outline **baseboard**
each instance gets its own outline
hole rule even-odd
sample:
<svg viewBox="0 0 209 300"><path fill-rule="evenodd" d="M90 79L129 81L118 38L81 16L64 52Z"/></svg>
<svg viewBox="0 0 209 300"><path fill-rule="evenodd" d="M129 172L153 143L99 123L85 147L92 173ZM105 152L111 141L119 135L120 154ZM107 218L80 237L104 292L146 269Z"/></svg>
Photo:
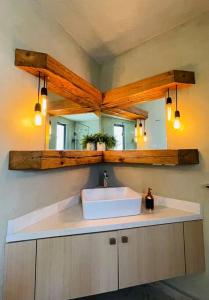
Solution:
<svg viewBox="0 0 209 300"><path fill-rule="evenodd" d="M149 285L153 286L155 288L159 289L161 292L169 296L174 300L199 300L199 299L190 295L175 288L164 282L157 282Z"/></svg>

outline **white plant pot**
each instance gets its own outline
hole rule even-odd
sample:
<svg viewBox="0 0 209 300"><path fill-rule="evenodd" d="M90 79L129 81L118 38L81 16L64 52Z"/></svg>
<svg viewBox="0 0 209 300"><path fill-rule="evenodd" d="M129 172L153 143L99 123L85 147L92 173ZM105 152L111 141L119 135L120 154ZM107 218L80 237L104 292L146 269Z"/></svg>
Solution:
<svg viewBox="0 0 209 300"><path fill-rule="evenodd" d="M101 143L97 142L97 151L105 151L106 150L106 146L105 143Z"/></svg>
<svg viewBox="0 0 209 300"><path fill-rule="evenodd" d="M86 150L93 151L95 150L95 144L93 143L87 143L86 148Z"/></svg>

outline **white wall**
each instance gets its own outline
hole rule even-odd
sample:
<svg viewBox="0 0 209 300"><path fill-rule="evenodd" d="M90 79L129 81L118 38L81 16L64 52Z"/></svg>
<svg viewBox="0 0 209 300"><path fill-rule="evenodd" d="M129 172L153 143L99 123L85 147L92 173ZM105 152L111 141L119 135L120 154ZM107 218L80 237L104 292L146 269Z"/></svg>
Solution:
<svg viewBox="0 0 209 300"><path fill-rule="evenodd" d="M148 186L152 187L155 194L199 202L203 205L204 213L205 249L207 270L205 274L197 275L170 281L176 287L204 300L209 299L209 191L202 186L209 181L209 142L208 138L209 126L208 115L209 117L209 14L207 13L187 24L145 43L138 47L120 56L103 66L100 83L103 90L113 87L119 86L160 73L174 69L190 70L195 72L196 80L196 85L179 92L179 108L181 111L182 119L184 126L181 132L176 131L170 126L167 127L168 133L168 148L198 148L200 151L200 164L195 166L168 167L146 166L129 166L117 165L109 166L109 174L113 184L127 185L138 191L142 191L146 190ZM103 166L101 166L101 173L103 170Z"/></svg>
<svg viewBox="0 0 209 300"><path fill-rule="evenodd" d="M7 220L24 214L38 208L63 199L77 192L84 186L94 186L97 182L97 172L96 167L86 167L72 168L58 171L32 172L8 171L8 154L9 150L18 150L43 149L44 141L44 133L43 128L35 128L33 125L33 111L37 93L37 80L32 76L14 66L14 48L20 48L46 52L50 54L59 61L84 78L94 83L98 77L98 70L97 66L73 40L56 24L52 22L46 15L42 15L40 9L35 0L1 0L0 7L0 125L0 288L0 295L2 291L4 249Z"/></svg>

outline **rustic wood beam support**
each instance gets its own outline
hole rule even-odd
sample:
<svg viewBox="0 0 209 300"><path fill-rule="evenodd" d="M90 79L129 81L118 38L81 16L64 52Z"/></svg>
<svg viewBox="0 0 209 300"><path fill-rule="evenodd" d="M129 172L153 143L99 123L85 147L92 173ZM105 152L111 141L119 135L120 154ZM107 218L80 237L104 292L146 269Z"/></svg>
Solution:
<svg viewBox="0 0 209 300"><path fill-rule="evenodd" d="M103 161L103 155L101 151L89 151L81 150L71 151L65 150L67 151L44 150L46 151L10 151L9 156L9 170L40 170L53 169L67 167L100 163Z"/></svg>
<svg viewBox="0 0 209 300"><path fill-rule="evenodd" d="M92 112L96 109L94 109L90 107L83 107L69 100L64 98L60 99L59 98L55 99L49 96L48 102L48 106L47 110L49 115L57 116L60 115L78 114Z"/></svg>
<svg viewBox="0 0 209 300"><path fill-rule="evenodd" d="M199 154L197 149L187 149L171 150L167 150L134 150L114 151L116 150L108 151L87 151L83 150L79 151L57 151L53 150L37 151L10 151L9 156L9 170L40 170L53 169L74 166L107 162L105 163L122 163L137 164L160 165L180 165L199 164Z"/></svg>
<svg viewBox="0 0 209 300"><path fill-rule="evenodd" d="M127 108L122 108L122 109L115 107L113 108L104 108L102 109L102 113L113 116L119 117L130 120L145 119L149 118L148 117L148 113L146 111L138 109L134 109L132 113L132 111L131 108L125 109Z"/></svg>
<svg viewBox="0 0 209 300"><path fill-rule="evenodd" d="M197 149L187 149L171 150L135 150L113 151L105 151L103 154L104 158L104 162L119 163L145 164L174 165L199 164L199 155Z"/></svg>
<svg viewBox="0 0 209 300"><path fill-rule="evenodd" d="M130 107L130 106L141 102L155 100L160 98L165 97L168 88L174 89L176 85L180 88L186 87L192 84L195 84L194 72L184 71L178 70L174 70L168 72L145 79L126 85L121 87L115 88L103 94L103 107L107 108L114 107Z"/></svg>
<svg viewBox="0 0 209 300"><path fill-rule="evenodd" d="M42 77L46 75L48 83L48 89L51 91L76 103L86 107L92 107L96 109L100 108L102 100L102 93L96 88L85 80L80 77L50 56L48 54L39 52L16 49L15 54L15 66L20 68L37 77L40 71Z"/></svg>

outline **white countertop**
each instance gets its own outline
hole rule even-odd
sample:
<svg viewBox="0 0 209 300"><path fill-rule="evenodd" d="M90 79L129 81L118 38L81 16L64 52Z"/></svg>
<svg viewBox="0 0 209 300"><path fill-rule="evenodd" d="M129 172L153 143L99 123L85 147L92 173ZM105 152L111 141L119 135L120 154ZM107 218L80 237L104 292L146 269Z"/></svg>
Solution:
<svg viewBox="0 0 209 300"><path fill-rule="evenodd" d="M152 213L144 212L140 215L96 220L84 220L82 212L82 207L79 201L79 197L75 196L45 208L38 210L16 219L9 221L6 241L10 242L37 239L43 238L81 234L97 232L110 231L138 227L187 221L202 219L200 204L191 202L155 196L155 209Z"/></svg>

